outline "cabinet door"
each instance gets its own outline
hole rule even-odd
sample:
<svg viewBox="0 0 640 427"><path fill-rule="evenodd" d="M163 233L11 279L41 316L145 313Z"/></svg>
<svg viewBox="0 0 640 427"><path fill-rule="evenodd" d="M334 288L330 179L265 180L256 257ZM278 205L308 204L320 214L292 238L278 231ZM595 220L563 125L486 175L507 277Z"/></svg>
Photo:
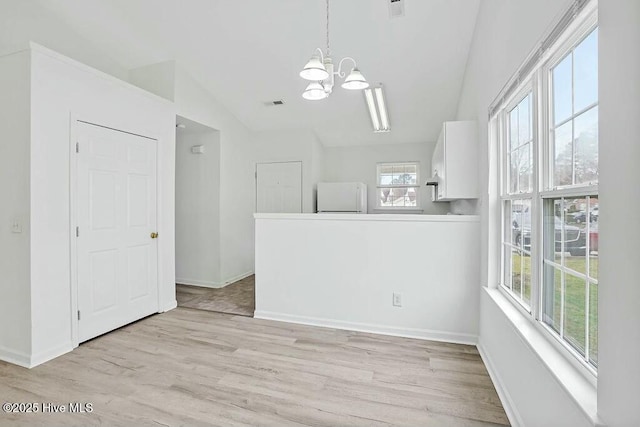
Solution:
<svg viewBox="0 0 640 427"><path fill-rule="evenodd" d="M477 137L476 139L477 127L476 122L470 121L446 122L444 131L445 137L445 159L446 181L445 193L444 198L455 200L456 199L472 199L477 198L477 167L478 163L477 154Z"/></svg>
<svg viewBox="0 0 640 427"><path fill-rule="evenodd" d="M445 189L446 184L445 179L445 146L444 141L445 127L443 127L434 150L432 158L432 177L437 179L438 184L433 191L432 196L432 200L435 201L443 198L446 192Z"/></svg>

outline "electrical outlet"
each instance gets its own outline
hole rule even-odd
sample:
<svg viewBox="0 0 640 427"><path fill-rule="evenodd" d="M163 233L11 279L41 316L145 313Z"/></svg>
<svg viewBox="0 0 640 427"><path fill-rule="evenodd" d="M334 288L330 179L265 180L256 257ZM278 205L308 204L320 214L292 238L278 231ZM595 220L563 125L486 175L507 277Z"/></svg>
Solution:
<svg viewBox="0 0 640 427"><path fill-rule="evenodd" d="M400 293L393 293L393 306L400 307L402 306L402 294Z"/></svg>
<svg viewBox="0 0 640 427"><path fill-rule="evenodd" d="M13 218L11 222L11 232L14 233L22 233L22 225L20 219L16 217L17 218Z"/></svg>

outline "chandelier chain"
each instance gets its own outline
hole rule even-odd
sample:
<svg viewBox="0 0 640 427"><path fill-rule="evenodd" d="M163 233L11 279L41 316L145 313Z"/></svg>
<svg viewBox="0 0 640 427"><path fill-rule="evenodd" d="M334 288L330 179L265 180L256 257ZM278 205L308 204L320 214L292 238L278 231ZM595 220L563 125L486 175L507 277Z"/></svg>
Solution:
<svg viewBox="0 0 640 427"><path fill-rule="evenodd" d="M326 52L326 56L330 56L330 49L329 28L329 0L326 0L326 45L327 47Z"/></svg>

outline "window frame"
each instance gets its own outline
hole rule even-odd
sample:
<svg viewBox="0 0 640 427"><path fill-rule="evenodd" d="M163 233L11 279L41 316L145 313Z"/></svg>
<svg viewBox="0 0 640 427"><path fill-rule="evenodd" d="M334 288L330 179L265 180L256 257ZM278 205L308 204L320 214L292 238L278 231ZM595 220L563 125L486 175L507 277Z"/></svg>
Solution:
<svg viewBox="0 0 640 427"><path fill-rule="evenodd" d="M395 210L412 211L421 210L421 199L420 170L421 166L419 161L400 161L396 162L381 162L376 164L376 194L375 192L376 205L375 209L380 210L386 210L390 211ZM398 184L382 185L380 182L381 168L387 166L416 166L416 184ZM414 188L416 196L415 202L416 206L382 206L379 194L380 189L384 189L387 188L391 189L400 188Z"/></svg>
<svg viewBox="0 0 640 427"><path fill-rule="evenodd" d="M498 151L498 185L500 225L500 264L498 290L530 321L567 360L593 384L597 384L597 368L588 361L589 354L585 346L585 356L579 353L543 320L544 285L543 281L544 257L543 238L544 204L547 199L599 196L597 183L583 183L553 187L554 149L551 138L553 106L552 70L599 26L597 4L570 25L548 50L539 59L529 74L501 104L489 121L497 119L497 133L494 137ZM531 198L531 248L531 292L530 305L526 303L505 284L507 250L505 242L506 224L506 202ZM509 113L530 91L532 95L531 109L532 121L532 191L511 193L508 180L509 166ZM577 112L573 112L562 123L572 120L599 104L600 99ZM585 312L585 325L589 327L589 313ZM587 289L586 304L590 303ZM589 340L585 334L585 344ZM572 86L572 103L574 91Z"/></svg>
<svg viewBox="0 0 640 427"><path fill-rule="evenodd" d="M537 97L535 91L534 79L531 75L509 99L499 113L499 132L500 138L499 142L500 170L499 176L500 186L501 245L500 280L499 288L526 313L530 316L535 307L534 280L536 269L533 264L534 256L533 250L537 247L537 240L533 233L538 229L534 225L536 206L536 202L538 170L538 130L536 124L536 113ZM531 260L531 294L529 304L516 294L511 287L507 287L504 281L506 270L507 245L518 250L512 242L506 242L506 202L512 203L521 200L530 200L530 207L531 223L530 240L531 246L528 252ZM532 173L530 178L531 182L531 191L510 193L510 156L513 151L510 146L510 136L511 132L509 114L531 93L530 113L531 117L531 161ZM520 248L522 252L524 256L524 248ZM523 262L520 269L524 269ZM523 287L522 278L520 287Z"/></svg>

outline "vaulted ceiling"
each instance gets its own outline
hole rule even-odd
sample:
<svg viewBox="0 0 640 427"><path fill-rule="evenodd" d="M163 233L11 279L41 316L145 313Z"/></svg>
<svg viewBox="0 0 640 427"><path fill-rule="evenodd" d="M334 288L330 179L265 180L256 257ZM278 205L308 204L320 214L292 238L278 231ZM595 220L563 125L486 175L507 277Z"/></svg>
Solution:
<svg viewBox="0 0 640 427"><path fill-rule="evenodd" d="M0 0L3 12L0 17L0 46L12 46L30 39L66 54L80 52L76 45L82 45L90 65L106 64L106 58L124 70L174 59L249 128L254 130L311 129L327 146L385 143L410 143L436 140L442 121L454 119L480 0L405 0L405 16L390 18L388 0L330 0L330 44L333 58L352 56L369 82L384 84L393 131L387 134L373 134L362 93L336 87L330 97L322 101L306 101L300 96L307 83L297 75L317 47L325 47L325 0ZM279 99L286 101L282 107L265 106L265 102Z"/></svg>

